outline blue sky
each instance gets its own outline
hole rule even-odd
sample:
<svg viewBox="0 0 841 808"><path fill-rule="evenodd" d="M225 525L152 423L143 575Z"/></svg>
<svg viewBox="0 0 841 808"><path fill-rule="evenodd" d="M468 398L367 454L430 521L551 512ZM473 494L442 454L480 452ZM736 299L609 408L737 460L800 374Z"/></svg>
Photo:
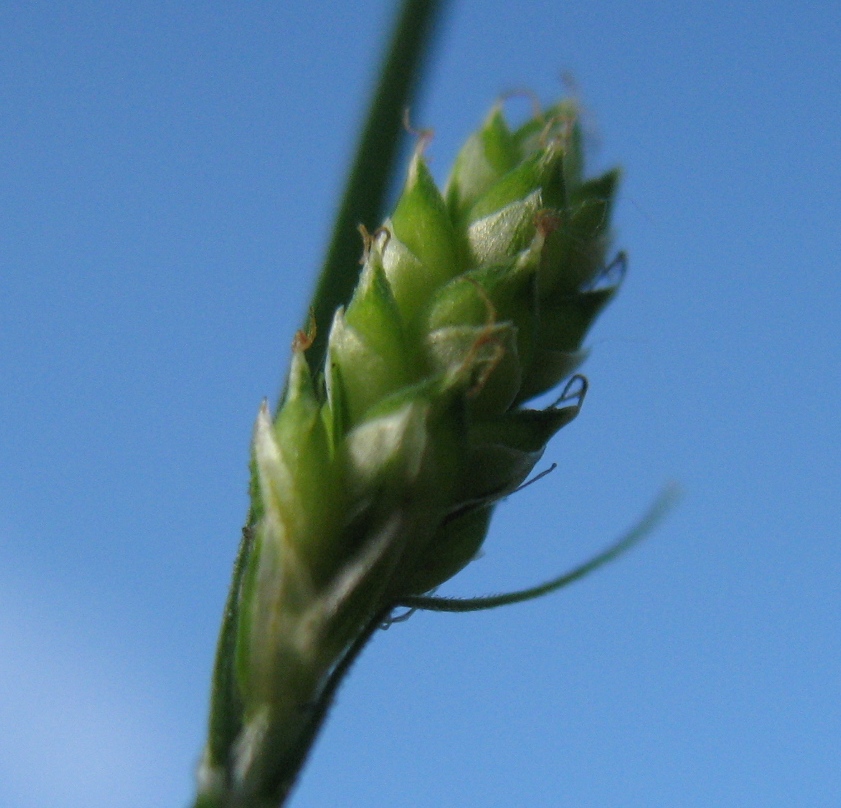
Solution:
<svg viewBox="0 0 841 808"><path fill-rule="evenodd" d="M562 92L561 72L573 73L593 133L592 167L622 164L626 175L616 215L617 244L630 253L630 273L621 294L591 333L590 390L582 416L551 444L545 459L560 469L500 508L483 556L446 587L451 594L481 594L532 584L586 557L629 525L670 479L680 483L685 498L657 533L631 556L555 597L497 612L463 616L419 615L379 635L350 676L292 805L439 806L836 806L841 804L841 426L839 222L841 218L841 5L829 2L486 2L455 0L415 122L437 131L428 153L441 180L457 148L501 91L528 86L548 103ZM134 1L3 4L0 11L0 804L11 808L186 805L205 724L209 671L227 580L246 506L247 446L259 402L280 389L291 337L304 312L393 4L375 0L179 4Z"/></svg>

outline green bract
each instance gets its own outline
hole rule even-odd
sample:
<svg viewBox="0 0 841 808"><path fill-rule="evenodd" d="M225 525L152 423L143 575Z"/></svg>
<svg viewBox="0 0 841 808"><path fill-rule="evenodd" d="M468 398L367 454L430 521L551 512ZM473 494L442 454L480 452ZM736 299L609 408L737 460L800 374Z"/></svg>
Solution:
<svg viewBox="0 0 841 808"><path fill-rule="evenodd" d="M617 287L605 268L611 210L619 172L584 180L581 135L574 104L563 102L512 131L498 105L462 148L443 193L437 189L420 149L412 159L403 193L390 219L365 241L364 266L352 300L329 323L329 342L324 369L313 377L304 358L310 339L300 333L296 339L286 396L274 420L263 406L253 434L253 538L237 597L235 692L237 709L230 747L208 755L204 780L224 782L231 793L269 798L282 792L276 780L316 722L313 713L347 651L401 600L431 591L463 568L480 550L494 505L525 481L552 436L578 414L586 385L582 377L570 377L584 357L582 339ZM555 406L531 410L524 402L568 382Z"/></svg>

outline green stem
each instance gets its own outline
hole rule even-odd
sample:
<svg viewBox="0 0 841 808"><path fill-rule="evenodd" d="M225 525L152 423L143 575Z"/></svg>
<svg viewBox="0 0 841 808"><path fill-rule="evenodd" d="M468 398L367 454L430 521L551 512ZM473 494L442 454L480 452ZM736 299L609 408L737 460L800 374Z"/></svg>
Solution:
<svg viewBox="0 0 841 808"><path fill-rule="evenodd" d="M407 134L403 126L403 113L416 97L429 55L435 30L446 0L404 0L381 71L379 82L372 100L334 226L331 240L313 299L312 310L316 325L315 340L307 352L307 359L315 375L323 363L330 326L335 310L348 302L356 285L361 268L359 260L363 248L357 226L363 224L370 232L380 225L385 214L385 206L402 144Z"/></svg>
<svg viewBox="0 0 841 808"><path fill-rule="evenodd" d="M248 556L253 542L253 529L247 526L243 531L234 566L231 584L224 609L222 624L218 641L211 687L210 712L207 746L202 766L212 770L220 770L225 768L230 751L242 726L241 716L242 707L235 679L234 662L236 647L236 630L238 618L239 594Z"/></svg>

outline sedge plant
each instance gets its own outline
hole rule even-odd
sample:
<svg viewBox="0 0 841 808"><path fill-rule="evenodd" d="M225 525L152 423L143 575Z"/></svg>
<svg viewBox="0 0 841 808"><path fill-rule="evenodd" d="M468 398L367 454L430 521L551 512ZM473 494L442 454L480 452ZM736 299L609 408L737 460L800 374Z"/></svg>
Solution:
<svg viewBox="0 0 841 808"><path fill-rule="evenodd" d="M478 555L497 504L525 483L551 438L579 414L588 384L577 371L586 354L582 344L591 325L616 293L624 273L625 253L611 254L611 213L620 175L615 169L594 177L586 176L579 114L574 101L560 101L513 128L497 103L460 150L445 186L439 190L423 157L429 136L418 134L400 198L389 216L375 225L391 166L379 167L379 197L360 207L352 195L372 192L350 186L307 325L294 335L287 387L275 414L262 404L253 430L251 504L223 622L213 684L209 737L200 767L197 808L275 808L286 801L342 679L364 646L398 607L460 612L492 608L536 597L558 589L616 557L641 538L668 503L663 498L633 531L579 568L531 589L488 598L448 599L430 594ZM366 178L366 139L386 138L395 156L400 136L399 110L410 97L439 3L411 0L405 5L355 171ZM557 389L552 405L535 409L529 401Z"/></svg>

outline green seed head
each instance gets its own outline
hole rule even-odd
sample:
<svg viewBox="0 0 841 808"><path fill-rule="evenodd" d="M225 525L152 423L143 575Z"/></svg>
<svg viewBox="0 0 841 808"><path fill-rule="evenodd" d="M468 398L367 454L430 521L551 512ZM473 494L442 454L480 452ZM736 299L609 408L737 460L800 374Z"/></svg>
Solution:
<svg viewBox="0 0 841 808"><path fill-rule="evenodd" d="M373 618L404 597L428 592L455 574L479 552L495 503L524 483L552 436L578 414L584 384L547 409L529 409L524 402L565 382L584 358L582 343L590 326L616 290L614 285L600 282L610 238L610 215L619 175L615 170L593 179L583 178L582 138L574 104L561 103L512 130L498 104L460 151L443 194L438 190L420 150L412 158L404 190L390 219L365 244L364 266L354 296L329 325L329 341L324 370L312 379L304 357L307 339L296 340L287 395L274 420L261 408L254 435L254 544L240 596L237 675L246 717L315 699L335 661Z"/></svg>

